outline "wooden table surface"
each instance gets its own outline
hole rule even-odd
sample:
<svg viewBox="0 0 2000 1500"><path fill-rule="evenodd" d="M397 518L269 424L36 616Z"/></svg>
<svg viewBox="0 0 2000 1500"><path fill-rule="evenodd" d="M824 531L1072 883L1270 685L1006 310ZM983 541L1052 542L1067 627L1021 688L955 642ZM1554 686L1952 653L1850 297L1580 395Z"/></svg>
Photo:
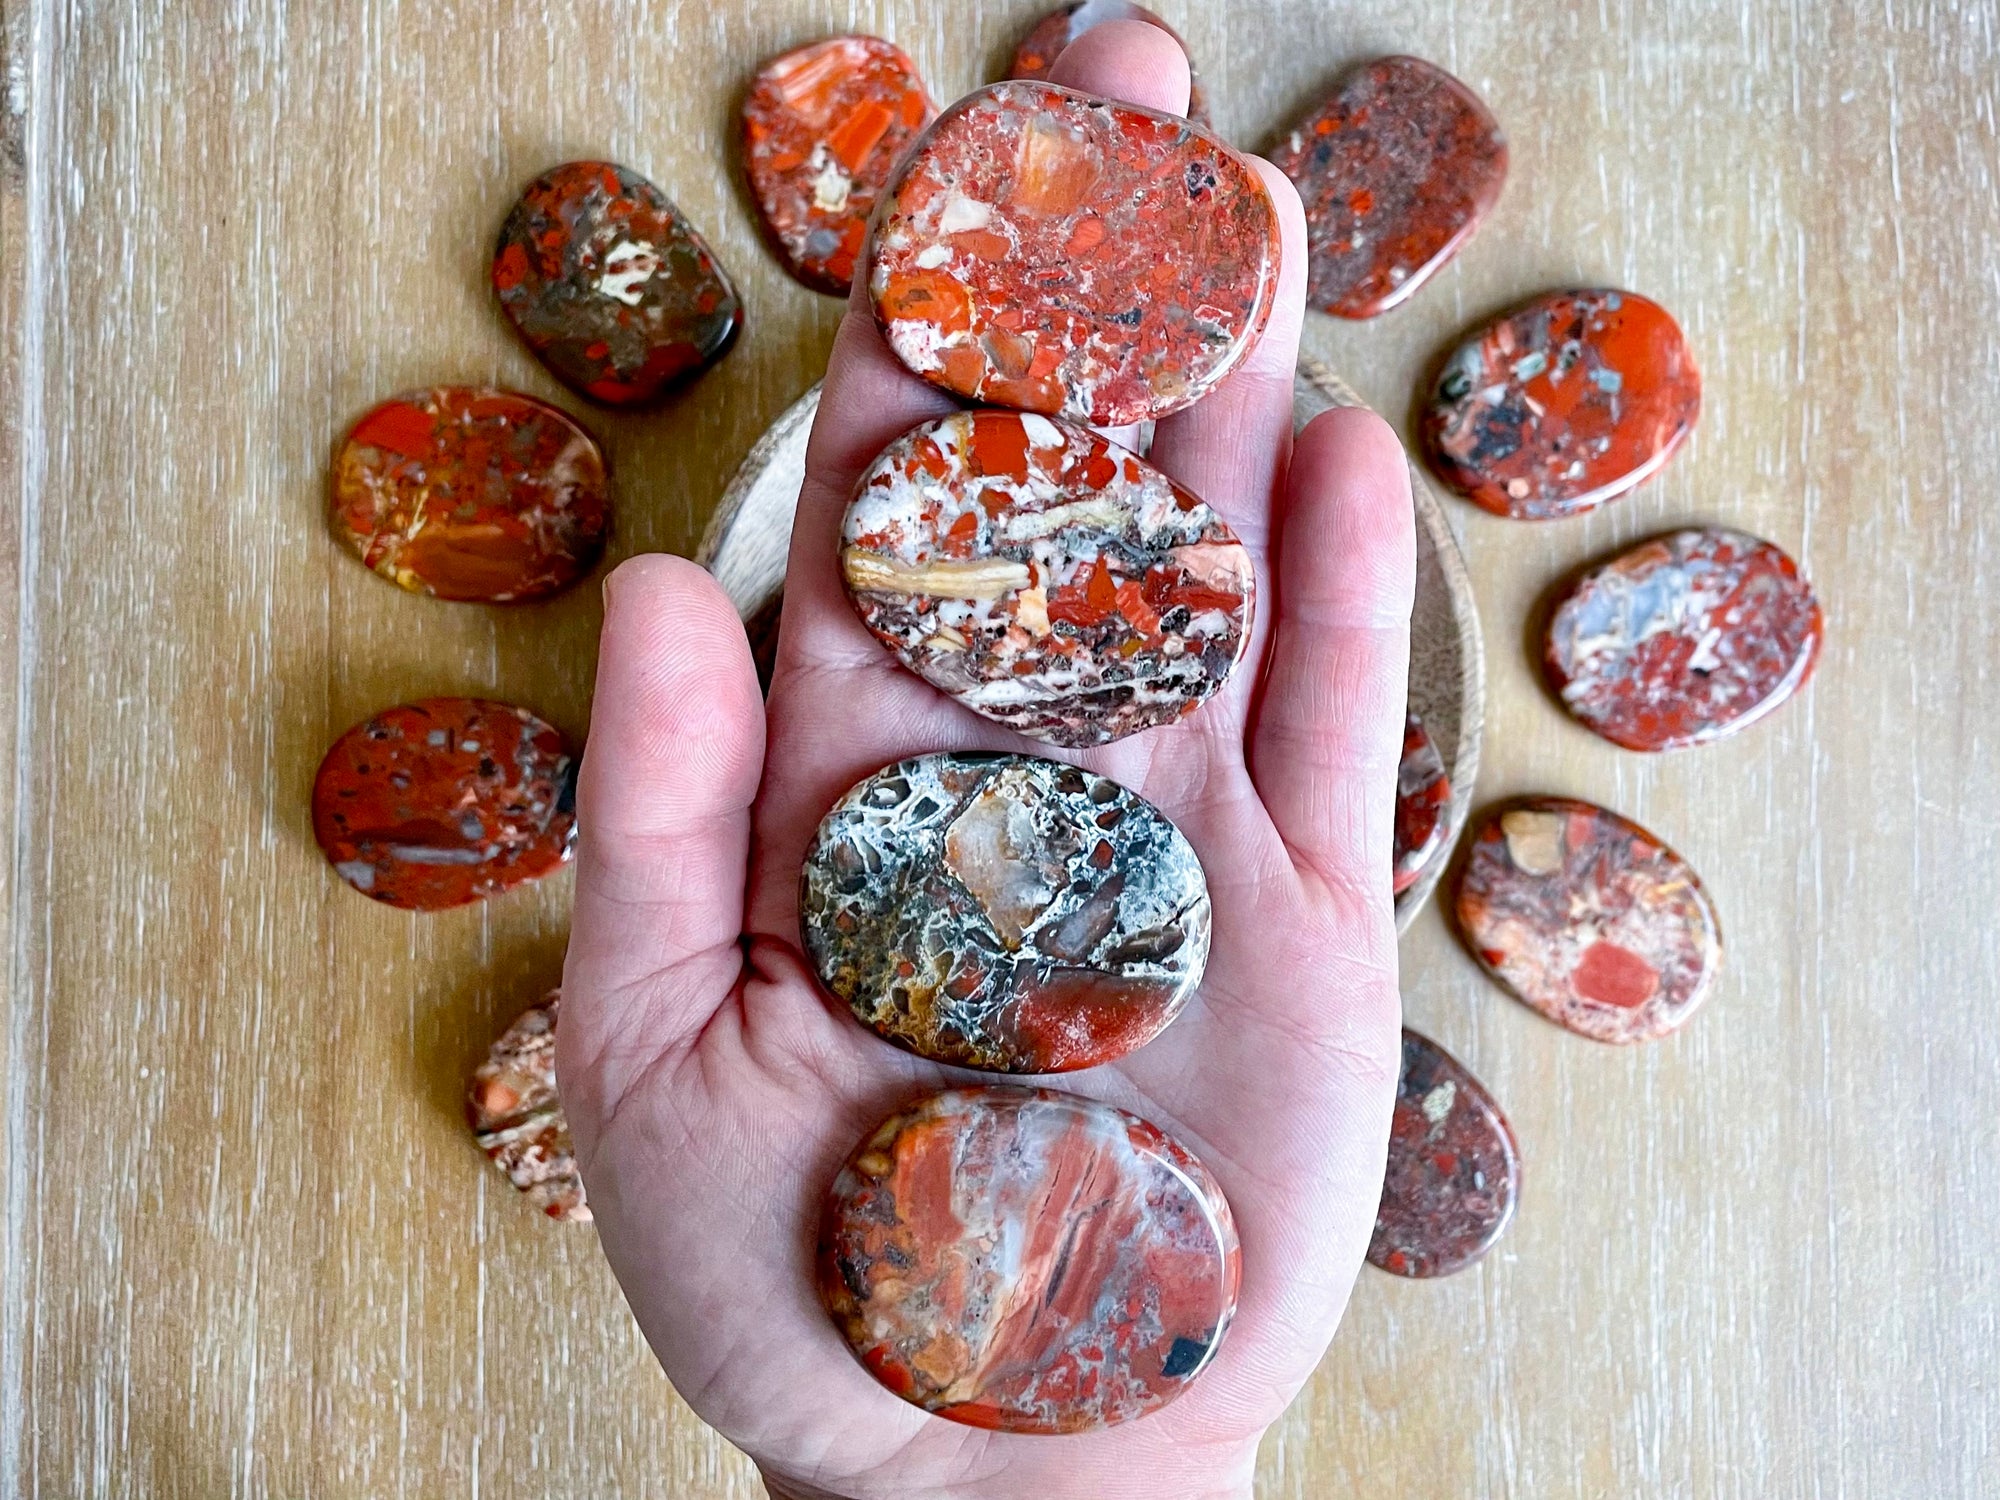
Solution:
<svg viewBox="0 0 2000 1500"><path fill-rule="evenodd" d="M1038 2L307 0L5 0L4 439L6 846L5 1216L0 1265L0 1492L36 1496L755 1496L751 1466L679 1405L637 1334L589 1232L538 1221L477 1156L459 1118L462 1079L498 1026L559 973L569 878L468 911L413 917L363 902L329 876L307 826L311 772L334 734L378 707L424 693L485 692L586 728L598 593L508 612L445 606L384 587L332 544L322 521L322 474L343 426L379 396L436 380L495 380L574 404L512 340L484 279L494 231L520 182L559 159L608 153L661 182L717 246L748 298L748 336L720 368L658 416L589 415L618 471L619 552L691 548L724 481L765 423L820 373L839 309L790 282L761 247L733 165L735 95L759 57L837 29L873 30L907 46L942 99L995 75ZM1581 280L1640 288L1680 314L1707 375L1702 426L1660 481L1592 518L1524 526L1450 503L1479 590L1492 674L1481 800L1528 789L1591 796L1652 825L1702 870L1721 909L1731 957L1708 1011L1673 1041L1621 1051L1573 1038L1502 997L1430 910L1404 941L1408 1016L1474 1067L1511 1111L1527 1170L1519 1220L1483 1266L1435 1285L1365 1273L1333 1352L1264 1448L1263 1496L1968 1497L2000 1493L2000 840L2000 608L2000 5L1923 3L1158 1L1189 39L1231 138L1262 146L1350 60L1405 49L1440 61L1485 94L1512 136L1513 177L1490 225L1414 303L1370 325L1311 318L1306 343L1405 427L1420 372L1461 330L1529 292ZM1696 520L1758 531L1799 555L1828 606L1828 649L1806 698L1727 744L1655 760L1615 751L1565 720L1537 684L1523 621L1558 575L1635 537Z"/></svg>

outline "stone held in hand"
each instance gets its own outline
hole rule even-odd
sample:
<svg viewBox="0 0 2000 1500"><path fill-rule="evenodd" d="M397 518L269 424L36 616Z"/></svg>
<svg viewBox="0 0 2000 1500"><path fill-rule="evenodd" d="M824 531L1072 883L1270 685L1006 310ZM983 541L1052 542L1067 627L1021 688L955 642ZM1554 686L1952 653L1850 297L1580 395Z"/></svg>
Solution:
<svg viewBox="0 0 2000 1500"><path fill-rule="evenodd" d="M523 395L486 387L438 387L402 394L371 409L355 423L336 456L330 477L329 520L333 531L371 570L412 592L460 602L517 603L538 600L565 589L593 569L605 547L612 519L606 461L592 436L560 409Z"/></svg>
<svg viewBox="0 0 2000 1500"><path fill-rule="evenodd" d="M866 470L843 520L841 564L846 588L865 625L911 670L977 712L1026 735L1066 746L1094 745L1180 719L1221 688L1248 648L1256 585L1248 551L1208 504L1135 455L1088 430L1038 415L989 410L960 412L922 424L893 442Z"/></svg>
<svg viewBox="0 0 2000 1500"><path fill-rule="evenodd" d="M1264 329L1274 303L1280 252L1277 212L1254 168L1218 138L1182 118L1104 100L1042 82L1012 81L986 86L945 109L899 166L875 213L868 285L877 320L896 357L922 377L968 400L1112 427L1157 419L1195 403L1242 363Z"/></svg>
<svg viewBox="0 0 2000 1500"><path fill-rule="evenodd" d="M743 303L704 238L657 186L629 168L606 161L574 161L557 167L527 185L502 227L490 275L499 302L525 344L556 378L590 399L617 408L653 405L728 353L743 326Z"/></svg>
<svg viewBox="0 0 2000 1500"><path fill-rule="evenodd" d="M1441 754L1415 713L1408 713L1399 773L1394 832L1393 892L1399 895L1414 885L1445 839L1445 812L1452 792Z"/></svg>
<svg viewBox="0 0 2000 1500"><path fill-rule="evenodd" d="M899 156L936 112L913 62L902 50L874 36L842 35L790 51L767 62L755 76L743 107L743 148L746 176L767 234L791 275L813 290L844 297L849 293L862 254L869 215Z"/></svg>
<svg viewBox="0 0 2000 1500"><path fill-rule="evenodd" d="M556 1220L582 1223L591 1221L567 1120L555 1084L555 1035L562 991L557 989L523 1012L492 1045L488 1058L476 1071L467 1092L467 1118L482 1151L536 1209Z"/></svg>
<svg viewBox="0 0 2000 1500"><path fill-rule="evenodd" d="M1113 1426L1156 1410L1181 1394L1208 1367L1233 1317L1241 1273L1238 1237L1229 1207L1213 1175L1197 1157L1157 1127L1105 1104L1043 1089L969 1088L933 1094L885 1121L853 1151L829 1190L821 1227L818 1280L821 1299L858 1360L886 1389L929 1412L971 1426L1018 1434L1076 1433Z"/></svg>
<svg viewBox="0 0 2000 1500"><path fill-rule="evenodd" d="M1035 756L943 751L894 763L852 787L825 817L805 858L800 887L803 945L822 984L885 1040L937 1062L998 1072L1052 1074L1111 1062L1156 1037L1180 1013L1200 981L1209 951L1211 910L1204 871L1185 835L1149 802L1106 778Z"/></svg>
<svg viewBox="0 0 2000 1500"><path fill-rule="evenodd" d="M1474 955L1493 977L1531 1008L1575 1033L1603 1042L1628 1043L1658 1038L1685 1024L1710 995L1723 958L1719 921L1704 887L1688 863L1647 830L1603 808L1574 799L1531 796L1492 811L1478 830L1457 887L1457 922Z"/></svg>

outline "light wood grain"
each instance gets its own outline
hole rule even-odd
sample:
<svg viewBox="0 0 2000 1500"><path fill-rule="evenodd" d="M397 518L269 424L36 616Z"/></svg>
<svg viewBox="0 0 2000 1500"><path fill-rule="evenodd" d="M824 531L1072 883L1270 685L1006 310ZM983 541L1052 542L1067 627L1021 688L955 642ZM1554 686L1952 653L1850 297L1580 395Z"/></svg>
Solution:
<svg viewBox="0 0 2000 1500"><path fill-rule="evenodd" d="M381 394L442 378L495 379L572 404L510 340L482 280L492 232L519 182L556 159L608 152L661 181L715 242L747 294L749 333L722 368L657 417L588 416L618 468L621 551L692 548L724 481L765 426L819 375L839 308L791 284L760 248L731 164L733 90L760 56L840 27L876 30L909 46L942 98L990 75L1038 4L416 0L5 0L0 578L16 605L0 617L7 975L4 1240L0 1240L0 1492L38 1496L754 1496L750 1467L677 1403L635 1332L589 1234L537 1221L478 1159L457 1118L459 1082L496 1027L556 972L568 882L429 919L374 908L329 880L305 825L310 772L333 734L378 705L426 692L496 692L586 728L596 591L516 612L446 607L388 589L329 543L320 521L322 470L343 424ZM1334 1351L1264 1449L1264 1496L1969 1497L1999 1493L2000 867L1992 820L2000 798L2000 521L2000 10L1993 1L1841 3L1157 0L1197 52L1225 133L1263 144L1349 60L1392 49L1433 56L1484 92L1512 135L1514 176L1493 221L1430 289L1375 325L1311 320L1307 345L1398 418L1430 362L1473 320L1547 285L1608 279L1646 290L1682 315L1708 376L1701 430L1656 485L1595 517L1524 527L1454 507L1484 614L1491 684L1481 797L1537 789L1595 797L1652 825L1701 868L1722 910L1730 966L1709 1011L1671 1043L1617 1052L1557 1032L1484 982L1431 905L1403 943L1409 1017L1477 1070L1512 1112L1528 1173L1518 1222L1484 1266L1435 1286L1365 1276ZM1794 550L1826 597L1831 635L1806 698L1737 741L1654 761L1614 751L1563 720L1533 675L1523 625L1554 578L1634 537L1694 519L1742 525Z"/></svg>

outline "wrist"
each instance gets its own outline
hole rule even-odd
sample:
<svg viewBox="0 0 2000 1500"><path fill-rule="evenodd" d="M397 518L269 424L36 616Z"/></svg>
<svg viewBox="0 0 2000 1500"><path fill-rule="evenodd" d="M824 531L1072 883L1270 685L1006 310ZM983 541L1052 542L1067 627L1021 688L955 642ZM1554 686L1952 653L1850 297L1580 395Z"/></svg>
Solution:
<svg viewBox="0 0 2000 1500"><path fill-rule="evenodd" d="M1017 1496L1032 1495L1033 1500L1105 1500L1109 1497L1173 1495L1176 1500L1253 1500L1256 1447L1253 1443L1242 1457L1211 1467L1193 1467L1171 1479L1156 1472L1149 1477L1135 1476L1135 1487L1128 1490L1081 1473L1074 1484L1049 1484L1044 1475L1022 1476L1022 1488L1010 1488L1004 1475L993 1474L970 1486L928 1485L912 1488L902 1479L884 1488L872 1477L856 1477L830 1489L759 1465L759 1474L770 1500L973 1500L1014 1500Z"/></svg>

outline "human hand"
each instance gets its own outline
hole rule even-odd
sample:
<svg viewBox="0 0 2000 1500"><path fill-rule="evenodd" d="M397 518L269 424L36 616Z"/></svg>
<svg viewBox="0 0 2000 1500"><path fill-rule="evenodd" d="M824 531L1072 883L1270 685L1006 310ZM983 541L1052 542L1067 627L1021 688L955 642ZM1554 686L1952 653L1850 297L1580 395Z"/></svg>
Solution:
<svg viewBox="0 0 2000 1500"><path fill-rule="evenodd" d="M1252 552L1261 588L1252 643L1231 682L1188 720L1087 752L1057 752L980 718L905 671L868 635L843 596L837 562L840 516L862 469L890 439L953 404L895 363L858 294L831 356L794 529L778 658L766 714L737 614L708 574L677 557L636 557L608 580L594 718L579 791L579 870L558 1052L562 1092L606 1254L671 1381L696 1411L757 1461L773 1494L789 1498L1248 1496L1258 1439L1313 1371L1341 1315L1373 1226L1400 1053L1390 853L1414 576L1414 530L1405 459L1389 428L1365 411L1329 411L1292 441L1292 393L1305 270L1303 217L1288 181L1260 162L1283 225L1283 273L1269 329L1246 364L1204 402L1159 424L1151 460L1214 505ZM943 749L1023 750L1070 759L1142 793L1182 827L1205 864L1213 903L1213 951L1200 991L1166 1033L1112 1065L1061 1077L1060 1088L1111 1102L1170 1131L1212 1167L1241 1231L1243 1277L1237 1316L1211 1367L1171 1406L1123 1427L1063 1438L995 1434L932 1417L883 1391L852 1358L816 1299L812 1256L822 1197L847 1150L896 1107L969 1076L892 1049L819 991L798 939L799 865L820 818L853 782L900 757ZM1158 109L1186 108L1187 61L1165 32L1130 21L1094 28L1060 59L1054 81Z"/></svg>

